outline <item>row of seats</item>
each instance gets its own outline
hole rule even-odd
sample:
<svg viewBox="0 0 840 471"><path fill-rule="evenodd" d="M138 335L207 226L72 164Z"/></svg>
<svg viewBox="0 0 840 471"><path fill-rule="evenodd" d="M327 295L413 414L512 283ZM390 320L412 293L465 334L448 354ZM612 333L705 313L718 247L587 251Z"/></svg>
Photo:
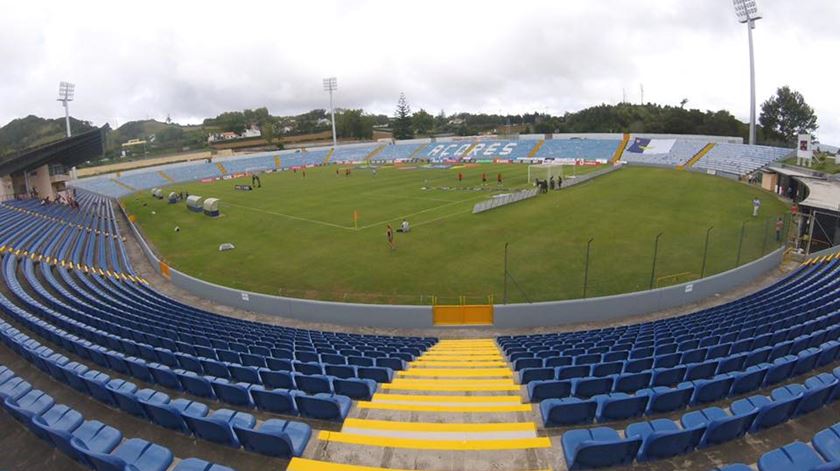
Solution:
<svg viewBox="0 0 840 471"><path fill-rule="evenodd" d="M727 374L749 373L751 367L763 364L769 364L768 382L772 384L779 377L793 370L793 374L810 370L815 364L826 365L836 357L840 344L833 340L840 337L840 325L827 329L821 329L808 335L801 336L802 342L785 341L773 348L767 347L751 353L742 353L728 356L722 359L714 359L685 365L657 366L635 369L628 369L620 363L589 366L585 365L550 368L527 369L522 372L531 402L538 402L547 398L561 398L570 396L585 397L612 392L631 393L648 387L671 386L686 381L694 381ZM840 312L830 317L840 321Z"/></svg>
<svg viewBox="0 0 840 471"><path fill-rule="evenodd" d="M840 422L816 433L811 440L811 446L798 440L779 448L767 452L760 457L758 463L758 471L835 471L840 469ZM719 467L714 471L755 471L752 467L740 463Z"/></svg>
<svg viewBox="0 0 840 471"><path fill-rule="evenodd" d="M625 162L674 167L684 164L703 149L707 145L707 141L690 139L677 139L672 147L667 153L655 154L646 153L642 154L628 151L634 144L632 140L628 143L622 156L621 160Z"/></svg>
<svg viewBox="0 0 840 471"><path fill-rule="evenodd" d="M717 375L712 378L680 382L676 387L656 386L637 390L633 395L622 392L604 392L605 387L584 399L569 396L558 399L545 399L539 404L544 423L547 427L578 423L586 423L596 419L600 422L679 410L689 406L717 401L726 397L742 394L775 384L793 376L806 373L816 368L830 364L838 358L840 342L833 338L819 347L808 348L797 356L789 355L778 359L771 363L763 363L751 366L744 371L731 372ZM571 388L581 387L573 382ZM554 388L550 393L559 388L552 384Z"/></svg>
<svg viewBox="0 0 840 471"><path fill-rule="evenodd" d="M809 378L803 384L790 384L773 390L770 397L754 396L733 402L727 411L718 407L711 407L687 413L682 416L679 423L669 419L656 419L651 421L631 423L625 429L623 438L616 429L606 427L567 431L561 439L569 468L598 467L627 464L635 460L643 461L668 458L687 453L696 449L724 443L782 423L796 416L815 411L827 403L839 398L838 389L840 368L836 368L835 375L826 373Z"/></svg>
<svg viewBox="0 0 840 471"><path fill-rule="evenodd" d="M137 438L124 439L122 431L96 420L85 420L81 413L63 404L59 404L49 395L40 389L33 389L31 385L5 366L0 365L0 399L10 415L23 424L37 437L53 445L69 457L90 468L100 471L122 471L126 470L159 471L167 470L174 461L173 453L163 446ZM233 469L196 458L189 458L178 462L172 471L233 471Z"/></svg>
<svg viewBox="0 0 840 471"><path fill-rule="evenodd" d="M327 377L294 374L291 378L292 383L282 385L295 387L299 384L314 393L309 394L284 390L275 391L274 388L200 375L185 370L173 369L159 363L146 363L144 359L123 356L91 342L84 340L17 307L0 295L0 305L7 314L33 328L38 334L71 352L102 366L153 384L159 384L177 391L185 390L209 398L236 405L250 407L264 403L274 404L278 402L293 401L294 407L269 406L273 411L325 420L343 420L347 415L351 402L350 398L335 392L349 391L358 396L372 395L375 390L375 383L370 380L348 378L331 380ZM74 364L71 373L78 375L91 375L83 365ZM74 383L66 368L61 368L62 372L56 377ZM287 372L273 372L272 380L280 383ZM104 373L96 372L95 377L103 379L99 383L107 383L109 378ZM108 402L108 393L100 391L103 387L96 390L102 392L99 398ZM71 322L59 323L59 327L75 327ZM82 389L84 380L78 380L75 384ZM56 361L69 362L68 358L61 356ZM10 265L6 262L8 278L15 275L7 269ZM330 390L323 388L325 380ZM75 333L80 333L81 329L76 326ZM269 377L269 372L263 372L264 376Z"/></svg>
<svg viewBox="0 0 840 471"><path fill-rule="evenodd" d="M226 409L218 409L212 412L206 404L186 399L170 399L169 395L151 388L140 389L133 383L120 379L112 379L106 374L73 361L34 340L8 324L2 322L0 329L2 340L13 350L59 381L108 405L140 418L149 420L158 425L210 441L237 448L243 446L251 451L281 457L300 456L311 435L311 429L308 424L277 419L270 419L259 424L252 414Z"/></svg>

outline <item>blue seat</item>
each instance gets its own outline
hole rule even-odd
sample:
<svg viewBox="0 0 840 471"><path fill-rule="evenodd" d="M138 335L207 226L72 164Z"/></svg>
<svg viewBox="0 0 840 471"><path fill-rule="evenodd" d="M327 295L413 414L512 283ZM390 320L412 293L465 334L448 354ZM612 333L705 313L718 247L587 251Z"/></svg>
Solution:
<svg viewBox="0 0 840 471"><path fill-rule="evenodd" d="M520 378L520 384L527 385L534 381L542 381L555 379L555 368L541 368L525 368L519 372Z"/></svg>
<svg viewBox="0 0 840 471"><path fill-rule="evenodd" d="M41 414L32 417L30 425L31 430L40 438L47 441L51 441L46 429L51 428L58 432L70 433L81 425L84 421L83 416L77 411L63 404L57 404Z"/></svg>
<svg viewBox="0 0 840 471"><path fill-rule="evenodd" d="M756 361L753 363L747 363L748 357L746 353L742 353L740 354L736 354L725 357L719 359L719 363L715 373L718 375L728 373L735 371L740 371L744 369L746 363L746 366L750 366L761 363L761 361ZM769 348L767 348L767 353L769 353Z"/></svg>
<svg viewBox="0 0 840 471"><path fill-rule="evenodd" d="M572 470L596 467L603 467L629 464L634 460L642 443L641 439L637 438L622 439L616 430L608 427L597 427L595 428L569 431L562 435L562 441L568 469Z"/></svg>
<svg viewBox="0 0 840 471"><path fill-rule="evenodd" d="M172 471L234 471L233 469L225 466L209 462L196 458L189 458L179 462Z"/></svg>
<svg viewBox="0 0 840 471"><path fill-rule="evenodd" d="M186 371L177 373L178 378L184 389L187 392L194 395L210 399L216 399L216 395L213 389L212 384L210 379L197 373L190 371Z"/></svg>
<svg viewBox="0 0 840 471"><path fill-rule="evenodd" d="M769 370L769 366L750 366L745 371L729 373L734 379L730 392L734 395L741 394L759 389L763 383L768 370Z"/></svg>
<svg viewBox="0 0 840 471"><path fill-rule="evenodd" d="M701 428L705 430L699 445L702 448L707 446L726 442L743 436L749 429L758 412L757 410L743 414L729 415L723 409L716 407L710 407L698 411L694 411L684 414L681 419L682 427L694 429Z"/></svg>
<svg viewBox="0 0 840 471"><path fill-rule="evenodd" d="M620 374L623 368L624 362L622 361L616 361L614 362L603 363L597 364L592 366L592 370L591 375L597 377L602 377L615 375Z"/></svg>
<svg viewBox="0 0 840 471"><path fill-rule="evenodd" d="M529 397L531 402L540 402L545 399L554 398L562 398L571 396L571 382L567 380L537 380L529 382L527 388Z"/></svg>
<svg viewBox="0 0 840 471"><path fill-rule="evenodd" d="M825 464L817 452L804 443L796 441L779 448L768 452L759 457L758 464L759 471L809 471L818 469ZM834 466L829 469L836 469Z"/></svg>
<svg viewBox="0 0 840 471"><path fill-rule="evenodd" d="M765 396L756 395L748 398L738 400L733 402L730 407L733 413L737 415L745 415L757 410L758 412L749 431L753 432L779 424L788 420L792 417L801 398L801 395L790 399L778 401L774 401Z"/></svg>
<svg viewBox="0 0 840 471"><path fill-rule="evenodd" d="M372 397L377 387L377 383L370 379L362 379L350 378L346 379L334 378L332 382L335 393L338 394L350 397L352 399L369 401Z"/></svg>
<svg viewBox="0 0 840 471"><path fill-rule="evenodd" d="M122 432L97 420L88 420L74 430L68 433L50 428L45 429L56 447L69 456L93 468L93 464L86 460L85 454L79 451L99 453L109 453L122 441Z"/></svg>
<svg viewBox="0 0 840 471"><path fill-rule="evenodd" d="M586 365L577 365L573 366L560 366L555 369L554 379L562 380L564 379L583 378L588 377L592 366ZM553 379L551 378L537 378L540 379Z"/></svg>
<svg viewBox="0 0 840 471"><path fill-rule="evenodd" d="M617 392L634 393L639 390L651 386L652 374L651 372L642 372L640 373L624 373L616 377L613 390Z"/></svg>
<svg viewBox="0 0 840 471"><path fill-rule="evenodd" d="M172 369L165 365L156 363L149 363L147 366L154 380L154 382L168 388L178 391L182 391L182 386L176 374Z"/></svg>
<svg viewBox="0 0 840 471"><path fill-rule="evenodd" d="M827 373L820 374L806 379L805 384L806 389L803 394L803 398L798 407L796 414L804 414L812 411L820 407L830 401L838 387L838 379L831 374Z"/></svg>
<svg viewBox="0 0 840 471"><path fill-rule="evenodd" d="M353 402L349 397L341 395L324 393L320 393L313 395L302 394L294 396L295 403L300 414L303 416L317 419L339 421L345 419Z"/></svg>
<svg viewBox="0 0 840 471"><path fill-rule="evenodd" d="M81 379L84 383L89 394L96 399L109 405L116 406L116 401L111 392L107 389L106 385L111 380L110 376L97 370L89 370L81 376Z"/></svg>
<svg viewBox="0 0 840 471"><path fill-rule="evenodd" d="M837 358L840 353L840 341L834 340L826 342L821 345L821 352L817 362L817 366L820 367L825 366L833 362Z"/></svg>
<svg viewBox="0 0 840 471"><path fill-rule="evenodd" d="M802 351L797 354L797 360L792 373L791 376L802 374L809 372L815 368L820 355L823 351L817 347L811 347Z"/></svg>
<svg viewBox="0 0 840 471"><path fill-rule="evenodd" d="M219 361L210 359L200 359L200 362L205 373L216 377L223 378L227 379L231 377L230 372L227 366L223 363Z"/></svg>
<svg viewBox="0 0 840 471"><path fill-rule="evenodd" d="M689 364L686 369L685 377L685 381L693 381L693 380L709 378L714 376L719 364L719 360L709 360L701 363Z"/></svg>
<svg viewBox="0 0 840 471"><path fill-rule="evenodd" d="M208 414L209 409L205 404L184 399L179 398L165 404L140 401L147 415L153 422L162 427L187 433L191 433L189 428L183 418L184 413L193 416L204 416Z"/></svg>
<svg viewBox="0 0 840 471"><path fill-rule="evenodd" d="M250 383L234 383L222 378L216 378L211 382L214 392L220 401L239 406L246 407L253 407L254 405L249 391Z"/></svg>
<svg viewBox="0 0 840 471"><path fill-rule="evenodd" d="M260 369L259 373L262 380L262 384L268 387L275 388L294 389L295 385L290 371L277 371L265 369Z"/></svg>
<svg viewBox="0 0 840 471"><path fill-rule="evenodd" d="M311 436L311 427L305 423L275 419L269 419L256 428L234 425L234 431L245 449L254 452L266 455L283 458L290 458L294 456L301 456Z"/></svg>
<svg viewBox="0 0 840 471"><path fill-rule="evenodd" d="M132 438L122 443L110 453L103 453L87 449L83 443L74 439L71 443L78 453L83 454L88 462L93 464L97 471L122 471L132 469L148 471L165 471L173 461L173 454L168 448L137 438Z"/></svg>
<svg viewBox="0 0 840 471"><path fill-rule="evenodd" d="M540 409L545 427L553 427L563 425L590 423L595 418L598 404L594 399L584 400L576 398L562 398L560 399L549 399L545 400L540 403Z"/></svg>
<svg viewBox="0 0 840 471"><path fill-rule="evenodd" d="M324 375L323 366L319 363L307 363L298 361L294 361L292 365L295 372L306 375ZM370 367L373 363L373 359L367 359L370 360Z"/></svg>
<svg viewBox="0 0 840 471"><path fill-rule="evenodd" d="M840 422L830 427L822 430L815 434L812 440L812 443L814 447L822 456L826 461L835 462L840 462Z"/></svg>
<svg viewBox="0 0 840 471"><path fill-rule="evenodd" d="M0 399L4 400L11 398L16 400L32 390L32 385L19 377L14 377L9 379L0 386Z"/></svg>
<svg viewBox="0 0 840 471"><path fill-rule="evenodd" d="M597 403L596 418L598 422L602 422L614 420L624 420L643 415L646 409L649 397L644 395L638 396L632 396L628 394L619 392L611 393L593 396L593 398Z"/></svg>
<svg viewBox="0 0 840 471"><path fill-rule="evenodd" d="M640 358L627 360L625 363L624 372L627 373L636 373L651 369L653 366L653 358L652 357L648 358Z"/></svg>
<svg viewBox="0 0 840 471"><path fill-rule="evenodd" d="M605 394L611 391L614 381L612 377L600 378L575 378L571 380L574 396L586 398L599 394Z"/></svg>
<svg viewBox="0 0 840 471"><path fill-rule="evenodd" d="M669 412L685 408L689 403L694 391L693 386L682 383L674 388L670 388L662 386L651 388L642 389L636 392L636 395L646 395L650 397L646 413L651 414L656 413Z"/></svg>
<svg viewBox="0 0 840 471"><path fill-rule="evenodd" d="M694 405L718 401L726 397L729 393L734 382L735 378L725 374L721 374L709 379L703 379L692 381L688 383L694 387L694 392L689 404Z"/></svg>
<svg viewBox="0 0 840 471"><path fill-rule="evenodd" d="M254 384L259 384L261 380L258 372L258 368L253 366L228 365L228 370L230 371L232 379L236 382L242 382Z"/></svg>
<svg viewBox="0 0 840 471"><path fill-rule="evenodd" d="M348 365L331 365L329 364L325 366L325 371L327 375L336 377L337 378L347 379L348 378L356 378L358 375L356 371L357 367Z"/></svg>
<svg viewBox="0 0 840 471"><path fill-rule="evenodd" d="M55 401L52 397L43 391L38 389L32 389L19 398L7 397L4 401L4 406L10 413L17 420L27 424L33 416L40 415L55 405Z"/></svg>
<svg viewBox="0 0 840 471"><path fill-rule="evenodd" d="M787 355L773 361L773 362L769 367L763 384L766 386L778 383L790 377L793 371L793 369L798 359L798 357L791 355Z"/></svg>
<svg viewBox="0 0 840 471"><path fill-rule="evenodd" d="M390 357L386 358L377 358L375 361L375 367L387 368L396 371L406 370L406 363L403 359L397 358Z"/></svg>
<svg viewBox="0 0 840 471"><path fill-rule="evenodd" d="M316 375L310 376L297 373L293 374L295 384L298 389L310 394L325 393L329 393L333 392L332 385L329 377L322 375Z"/></svg>
<svg viewBox="0 0 840 471"><path fill-rule="evenodd" d="M247 413L226 409L218 409L209 415L203 416L195 416L188 414L183 414L183 418L194 435L200 438L234 448L239 448L241 445L237 436L232 429L234 425L246 428L252 428L256 424L256 420L253 415Z"/></svg>
<svg viewBox="0 0 840 471"><path fill-rule="evenodd" d="M652 421L633 423L627 426L624 433L627 438L638 438L643 440L637 456L639 461L667 458L690 452L697 447L704 432L703 428L694 428L682 429L670 419L657 419Z"/></svg>
<svg viewBox="0 0 840 471"><path fill-rule="evenodd" d="M119 391L112 391L116 400L118 407L124 411L132 415L143 418L148 418L144 409L140 401L143 400L147 402L159 404L165 404L170 402L170 398L167 394L151 389L145 388L131 393Z"/></svg>
<svg viewBox="0 0 840 471"><path fill-rule="evenodd" d="M293 393L287 389L276 389L266 388L256 385L251 388L251 392L255 405L261 410L283 414L296 415L298 414L294 401Z"/></svg>
<svg viewBox="0 0 840 471"><path fill-rule="evenodd" d="M651 384L653 386L673 386L683 381L685 377L687 368L683 365L666 368L654 368L653 373Z"/></svg>

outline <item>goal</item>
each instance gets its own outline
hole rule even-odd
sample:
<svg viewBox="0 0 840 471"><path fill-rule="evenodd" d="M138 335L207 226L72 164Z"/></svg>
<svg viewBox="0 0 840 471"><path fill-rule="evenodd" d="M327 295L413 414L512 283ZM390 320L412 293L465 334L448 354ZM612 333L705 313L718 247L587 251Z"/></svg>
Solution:
<svg viewBox="0 0 840 471"><path fill-rule="evenodd" d="M542 179L549 180L552 176L555 177L565 178L564 169L564 165L557 163L545 163L541 164L533 164L528 166L528 183L531 183L533 179Z"/></svg>

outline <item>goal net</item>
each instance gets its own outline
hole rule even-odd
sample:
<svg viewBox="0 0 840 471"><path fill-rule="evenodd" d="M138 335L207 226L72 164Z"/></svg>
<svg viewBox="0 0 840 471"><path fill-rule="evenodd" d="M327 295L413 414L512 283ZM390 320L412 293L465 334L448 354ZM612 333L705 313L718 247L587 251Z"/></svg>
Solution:
<svg viewBox="0 0 840 471"><path fill-rule="evenodd" d="M546 163L542 164L533 164L528 166L528 184L537 179L542 180L548 180L553 176L555 179L564 177L564 166L557 163Z"/></svg>

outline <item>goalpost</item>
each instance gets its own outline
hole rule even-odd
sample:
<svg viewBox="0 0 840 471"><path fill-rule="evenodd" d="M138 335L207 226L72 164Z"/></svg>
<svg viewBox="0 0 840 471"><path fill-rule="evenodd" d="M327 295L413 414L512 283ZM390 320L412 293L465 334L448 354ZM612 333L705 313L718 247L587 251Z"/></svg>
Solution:
<svg viewBox="0 0 840 471"><path fill-rule="evenodd" d="M565 178L564 169L564 165L559 163L545 163L541 164L530 164L528 167L528 183L530 184L534 178L549 180L552 176L555 177Z"/></svg>

